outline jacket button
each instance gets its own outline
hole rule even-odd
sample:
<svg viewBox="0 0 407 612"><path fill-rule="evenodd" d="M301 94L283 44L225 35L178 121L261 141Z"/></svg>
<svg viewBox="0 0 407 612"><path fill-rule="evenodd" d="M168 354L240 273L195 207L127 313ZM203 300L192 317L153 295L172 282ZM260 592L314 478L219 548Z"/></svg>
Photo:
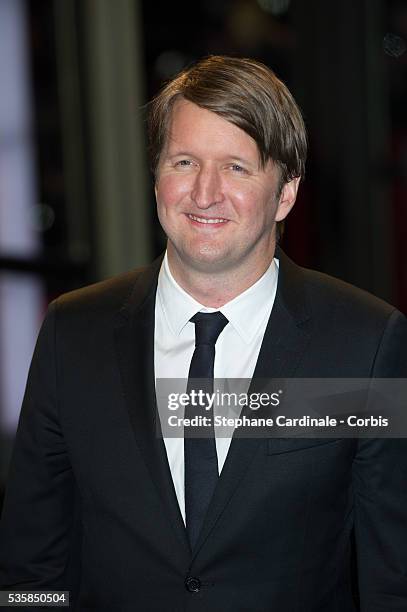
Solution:
<svg viewBox="0 0 407 612"><path fill-rule="evenodd" d="M200 590L201 586L201 581L197 578L191 577L187 577L185 581L185 583L186 589L190 592L197 592Z"/></svg>

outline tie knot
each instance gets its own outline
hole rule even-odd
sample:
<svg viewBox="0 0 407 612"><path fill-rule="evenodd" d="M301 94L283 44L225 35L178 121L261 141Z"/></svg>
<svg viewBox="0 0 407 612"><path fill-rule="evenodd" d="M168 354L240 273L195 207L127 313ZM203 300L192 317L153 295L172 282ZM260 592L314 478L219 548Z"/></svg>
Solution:
<svg viewBox="0 0 407 612"><path fill-rule="evenodd" d="M212 313L204 313L198 312L189 320L195 324L195 345L197 346L201 344L215 345L220 334L228 322L228 319L219 311Z"/></svg>

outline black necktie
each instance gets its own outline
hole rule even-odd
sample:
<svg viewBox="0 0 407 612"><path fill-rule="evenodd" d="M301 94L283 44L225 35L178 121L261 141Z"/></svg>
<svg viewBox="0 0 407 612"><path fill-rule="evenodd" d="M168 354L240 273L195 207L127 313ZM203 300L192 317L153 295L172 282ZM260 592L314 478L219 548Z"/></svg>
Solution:
<svg viewBox="0 0 407 612"><path fill-rule="evenodd" d="M203 521L218 479L218 465L213 423L213 410L208 411L202 406L195 407L190 404L185 408L185 418L191 418L198 415L206 416L211 419L212 428L203 427L205 438L185 437L184 442L185 472L185 503L187 531L192 550L196 544ZM215 346L218 337L228 322L225 316L220 312L212 313L198 313L189 320L195 323L195 347L190 366L187 390L189 394L192 390L213 393L213 385ZM193 435L199 435L199 428L190 428ZM196 379L204 379L197 383Z"/></svg>

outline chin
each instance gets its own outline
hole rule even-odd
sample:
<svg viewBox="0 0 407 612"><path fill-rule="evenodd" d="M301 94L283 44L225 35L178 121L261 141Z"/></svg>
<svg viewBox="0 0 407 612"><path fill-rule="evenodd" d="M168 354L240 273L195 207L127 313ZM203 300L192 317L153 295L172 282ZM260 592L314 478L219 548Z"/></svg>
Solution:
<svg viewBox="0 0 407 612"><path fill-rule="evenodd" d="M220 260L225 257L225 247L224 245L205 242L191 241L184 245L179 251L179 252L183 254L183 258L185 261L192 260L200 260L205 261Z"/></svg>
<svg viewBox="0 0 407 612"><path fill-rule="evenodd" d="M196 245L193 249L197 255L199 257L205 260L223 260L227 255L227 251L229 250L224 247L227 245L223 242L218 244L210 243L203 243Z"/></svg>
<svg viewBox="0 0 407 612"><path fill-rule="evenodd" d="M194 249L182 250L180 253L180 260L186 266L197 270L204 271L213 269L214 270L224 266L225 260L225 254L212 248L202 248L198 249Z"/></svg>

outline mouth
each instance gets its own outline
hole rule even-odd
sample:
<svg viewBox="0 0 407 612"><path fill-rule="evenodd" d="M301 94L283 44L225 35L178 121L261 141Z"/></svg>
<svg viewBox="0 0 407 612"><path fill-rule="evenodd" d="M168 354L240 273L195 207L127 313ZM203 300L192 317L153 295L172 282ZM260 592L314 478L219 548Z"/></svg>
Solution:
<svg viewBox="0 0 407 612"><path fill-rule="evenodd" d="M195 224L199 224L201 226L209 226L214 227L227 224L228 223L228 219L213 217L203 217L187 213L187 218Z"/></svg>

